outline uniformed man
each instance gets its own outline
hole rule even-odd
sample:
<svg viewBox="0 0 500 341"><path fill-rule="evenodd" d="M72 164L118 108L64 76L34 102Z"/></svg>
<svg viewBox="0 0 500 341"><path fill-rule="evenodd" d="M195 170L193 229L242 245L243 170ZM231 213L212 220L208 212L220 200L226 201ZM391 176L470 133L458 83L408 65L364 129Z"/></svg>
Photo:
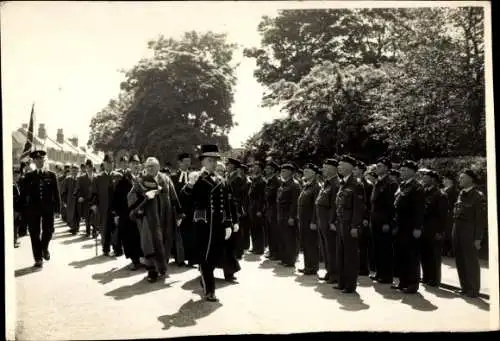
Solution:
<svg viewBox="0 0 500 341"><path fill-rule="evenodd" d="M237 223L236 208L232 203L231 192L231 188L224 179L215 174L215 169L220 156L217 145L203 145L201 149L200 161L203 167L197 180L193 187L192 193L194 208L194 220L200 257L201 284L207 301L217 301L215 294L215 285L214 270L217 265L224 262L225 243L230 237L233 231L238 231L239 227Z"/></svg>
<svg viewBox="0 0 500 341"><path fill-rule="evenodd" d="M248 195L248 189L246 183L246 177L242 173L237 170L241 168L241 162L234 158L228 158L227 161L228 183L230 185L233 196L234 203L236 207L238 222L241 229L237 232L233 232L233 236L235 244L235 251L237 259L242 259L244 248L242 232L241 227L242 225L240 221L242 217L244 209L243 206L243 202L248 199L244 197Z"/></svg>
<svg viewBox="0 0 500 341"><path fill-rule="evenodd" d="M300 186L294 179L294 174L297 170L296 164L290 163L281 164L281 174L282 182L277 194L277 215L280 239L281 261L281 265L288 267L294 267L299 253L299 234L297 220L297 211L298 197L300 193Z"/></svg>
<svg viewBox="0 0 500 341"><path fill-rule="evenodd" d="M263 164L259 161L255 161L252 165L252 179L249 191L249 214L251 222L251 236L252 248L251 252L257 255L261 255L264 254L265 248L265 230L264 232L265 220L264 216L265 208L265 181L262 174L263 168Z"/></svg>
<svg viewBox="0 0 500 341"><path fill-rule="evenodd" d="M370 277L380 283L389 284L393 282L394 257L393 246L393 237L392 232L395 228L394 223L394 206L395 194L398 188L398 185L393 178L389 175L392 168L392 162L387 158L384 157L377 160L375 171L378 178L374 185L371 197L371 207L370 220L374 246L374 256L376 273Z"/></svg>
<svg viewBox="0 0 500 341"><path fill-rule="evenodd" d="M21 175L21 171L19 167L13 167L13 203L14 219L13 223L14 229L14 247L17 248L19 247L19 243L18 239L19 235L19 227L22 219L22 215L23 207L21 199L21 193L20 189L19 182Z"/></svg>
<svg viewBox="0 0 500 341"><path fill-rule="evenodd" d="M362 183L364 189L365 199L365 205L363 218L363 222L358 241L359 241L360 261L360 270L359 275L364 276L370 275L370 270L374 271L374 258L372 250L373 244L369 223L370 209L370 200L373 187L370 182L368 182L364 175L367 168L366 164L360 160L358 160L356 166L353 171L353 175Z"/></svg>
<svg viewBox="0 0 500 341"><path fill-rule="evenodd" d="M452 238L456 264L461 288L460 293L469 297L478 297L480 288L480 268L478 254L486 227L487 219L486 198L484 194L476 188L478 178L475 172L470 169L466 169L459 175L459 184L462 189L459 194L454 207L454 224L452 234Z"/></svg>
<svg viewBox="0 0 500 341"><path fill-rule="evenodd" d="M448 208L449 208L443 244L443 256L453 257L452 238L451 238L453 223L453 209L456 201L458 197L459 192L455 184L455 180L456 176L450 172L443 176L443 186L444 184L443 192L446 196L448 201Z"/></svg>
<svg viewBox="0 0 500 341"><path fill-rule="evenodd" d="M441 284L441 263L442 245L444 238L444 234L447 221L448 203L445 194L438 188L440 181L439 174L435 171L427 169L421 169L422 181L425 191L425 204L424 213L423 232L420 241L420 253L423 277L422 275L422 282L430 286L437 287Z"/></svg>
<svg viewBox="0 0 500 341"><path fill-rule="evenodd" d="M248 175L249 171L249 166L242 163L240 168L237 169L237 171L244 180L241 190L242 206L242 214L240 218L240 224L239 226L241 231L243 250L250 250L250 240L251 220L249 214L249 197L248 193L250 188L251 183L251 179Z"/></svg>
<svg viewBox="0 0 500 341"><path fill-rule="evenodd" d="M58 178L61 201L61 208L60 206L61 214L61 220L65 222L66 223L68 223L65 204L65 200L64 196L62 192L64 190L66 178L70 175L71 165L70 163L66 163L63 168L63 171L60 177Z"/></svg>
<svg viewBox="0 0 500 341"><path fill-rule="evenodd" d="M365 204L365 200L364 188L362 184L353 174L353 169L357 163L356 159L348 155L343 155L339 161L338 171L342 176L342 178L336 200L337 212L337 260L339 275L339 281L335 288L340 290L344 293L355 293L357 285L357 279L359 271L359 243L358 239L360 235L364 216Z"/></svg>
<svg viewBox="0 0 500 341"><path fill-rule="evenodd" d="M69 232L74 235L76 235L79 228L79 220L76 193L77 195L77 179L79 168L76 164L72 164L70 169L70 173L65 179L62 186L62 201L66 211L66 217L68 226L70 227Z"/></svg>
<svg viewBox="0 0 500 341"><path fill-rule="evenodd" d="M338 282L337 259L337 255L336 206L336 196L340 185L337 172L338 162L336 159L331 158L324 160L322 170L324 180L315 202L318 225L320 248L325 263L326 273L321 279L328 283L333 284Z"/></svg>
<svg viewBox="0 0 500 341"><path fill-rule="evenodd" d="M278 190L281 183L278 176L279 166L276 162L269 160L264 168L265 178L265 221L266 227L265 231L269 235L267 237L269 246L268 253L264 256L271 260L276 260L280 259L280 253L278 239L279 241L280 236L278 232L276 199Z"/></svg>
<svg viewBox="0 0 500 341"><path fill-rule="evenodd" d="M27 209L26 211L29 231L35 263L34 267L43 267L43 259L50 260L50 253L48 247L54 231L54 215L59 212L60 204L60 199L58 182L55 173L43 169L45 161L46 152L42 150L35 150L30 155L36 167L36 169L26 174L23 182L21 194L21 201Z"/></svg>
<svg viewBox="0 0 500 341"><path fill-rule="evenodd" d="M425 194L423 189L416 179L416 173L419 167L415 161L407 160L400 165L401 182L398 190L395 195L395 221L396 255L399 266L399 284L392 287L401 290L405 293L417 293L419 286L419 280L420 266L418 256L418 251L419 239L421 238L424 220L424 212Z"/></svg>
<svg viewBox="0 0 500 341"><path fill-rule="evenodd" d="M97 233L95 225L96 223L95 215L91 215L90 205L90 201L92 198L92 190L93 182L95 179L95 175L93 171L93 164L91 160L86 160L85 167L86 173L78 177L77 181L77 185L75 195L81 207L82 218L84 219L86 228L85 233L87 237L90 237L92 232L92 237L95 238Z"/></svg>
<svg viewBox="0 0 500 341"><path fill-rule="evenodd" d="M313 164L309 163L304 166L304 185L298 199L298 216L297 216L301 238L301 242L303 250L304 264L304 268L297 270L305 275L316 275L319 268L319 237L317 223L317 218L315 210L315 201L318 195L320 189L318 184L317 177L320 172L319 168Z"/></svg>

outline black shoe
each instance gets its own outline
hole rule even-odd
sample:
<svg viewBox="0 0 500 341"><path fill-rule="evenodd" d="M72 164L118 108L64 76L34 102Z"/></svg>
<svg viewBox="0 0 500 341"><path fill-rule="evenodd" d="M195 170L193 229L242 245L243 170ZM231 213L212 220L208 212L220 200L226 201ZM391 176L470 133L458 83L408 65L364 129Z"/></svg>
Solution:
<svg viewBox="0 0 500 341"><path fill-rule="evenodd" d="M403 293L408 294L413 294L417 293L418 289L416 288L410 287L406 287L408 288L403 288L402 291Z"/></svg>
<svg viewBox="0 0 500 341"><path fill-rule="evenodd" d="M369 272L368 270L364 270L359 272L359 276L369 276Z"/></svg>
<svg viewBox="0 0 500 341"><path fill-rule="evenodd" d="M465 293L465 297L466 296L470 298L475 298L479 297L479 293L474 291L468 291Z"/></svg>
<svg viewBox="0 0 500 341"><path fill-rule="evenodd" d="M185 267L186 266L185 262L176 262L176 265L180 267Z"/></svg>
<svg viewBox="0 0 500 341"><path fill-rule="evenodd" d="M141 263L137 262L133 262L129 267L129 270L134 271L138 270L141 266Z"/></svg>
<svg viewBox="0 0 500 341"><path fill-rule="evenodd" d="M48 250L44 250L43 253L43 258L48 261L49 259L50 261L50 254Z"/></svg>
<svg viewBox="0 0 500 341"><path fill-rule="evenodd" d="M344 288L342 291L342 293L346 293L345 294L349 293L349 294L357 292L356 291L356 290L352 288Z"/></svg>
<svg viewBox="0 0 500 341"><path fill-rule="evenodd" d="M216 295L212 293L205 295L205 300L211 302L217 302L218 300L216 296L214 296Z"/></svg>
<svg viewBox="0 0 500 341"><path fill-rule="evenodd" d="M402 286L401 288L399 284L393 284L389 287L392 289L397 290L402 290Z"/></svg>
<svg viewBox="0 0 500 341"><path fill-rule="evenodd" d="M103 255L107 257L110 257L110 252L108 251L103 251Z"/></svg>
<svg viewBox="0 0 500 341"><path fill-rule="evenodd" d="M336 285L334 285L333 288L337 290L343 290L345 289L344 286L342 286L338 284Z"/></svg>
<svg viewBox="0 0 500 341"><path fill-rule="evenodd" d="M120 257L124 254L123 253L122 251L113 251L112 257Z"/></svg>
<svg viewBox="0 0 500 341"><path fill-rule="evenodd" d="M14 248L19 248L20 247L20 243L16 241L14 244Z"/></svg>
<svg viewBox="0 0 500 341"><path fill-rule="evenodd" d="M86 232L85 235L87 238L91 237L91 233L90 232Z"/></svg>
<svg viewBox="0 0 500 341"><path fill-rule="evenodd" d="M303 274L307 276L316 275L317 273L317 271L308 269L307 268L304 272L303 270Z"/></svg>
<svg viewBox="0 0 500 341"><path fill-rule="evenodd" d="M147 278L148 282L152 283L157 281L159 276L157 271L153 270L149 270L151 271L148 271L148 275Z"/></svg>
<svg viewBox="0 0 500 341"><path fill-rule="evenodd" d="M229 282L233 282L236 281L237 278L233 275L229 275L225 276L225 281Z"/></svg>
<svg viewBox="0 0 500 341"><path fill-rule="evenodd" d="M376 278L375 281L381 284L391 284L393 281L389 279Z"/></svg>
<svg viewBox="0 0 500 341"><path fill-rule="evenodd" d="M294 268L295 266L295 264L284 263L284 267L290 268Z"/></svg>
<svg viewBox="0 0 500 341"><path fill-rule="evenodd" d="M42 268L43 266L43 262L42 260L39 260L35 261L34 267L38 268Z"/></svg>
<svg viewBox="0 0 500 341"><path fill-rule="evenodd" d="M305 269L298 269L298 272L303 273L307 272L307 270Z"/></svg>

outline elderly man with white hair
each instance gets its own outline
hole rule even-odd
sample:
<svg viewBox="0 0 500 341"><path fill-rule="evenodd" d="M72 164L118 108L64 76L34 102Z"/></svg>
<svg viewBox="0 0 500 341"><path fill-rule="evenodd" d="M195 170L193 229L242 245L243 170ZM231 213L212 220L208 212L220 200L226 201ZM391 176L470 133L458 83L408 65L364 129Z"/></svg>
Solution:
<svg viewBox="0 0 500 341"><path fill-rule="evenodd" d="M155 157L149 157L145 163L145 169L143 173L135 179L133 187L128 196L129 207L131 208L131 218L137 221L141 237L141 244L148 271L148 281L154 282L166 276L167 266L169 259L168 250L172 249L174 225L176 222L176 214L182 214L181 207L173 184L170 178L164 174L160 173L160 163Z"/></svg>

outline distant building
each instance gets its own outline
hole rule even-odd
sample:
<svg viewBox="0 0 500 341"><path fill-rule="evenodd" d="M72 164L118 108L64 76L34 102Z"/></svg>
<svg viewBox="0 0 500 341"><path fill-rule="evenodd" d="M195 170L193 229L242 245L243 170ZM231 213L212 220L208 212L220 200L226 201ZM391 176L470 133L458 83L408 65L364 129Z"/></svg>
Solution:
<svg viewBox="0 0 500 341"><path fill-rule="evenodd" d="M34 138L34 143L37 148L41 148L47 152L47 160L46 165L49 170L54 170L57 164L63 165L67 163L76 164L78 167L88 159L92 161L97 168L102 162L102 158L96 154L88 151L82 146L78 146L79 142L77 137L66 139L62 129L58 129L55 139L47 136L45 124L40 123ZM27 139L28 124L23 124L20 128L12 133L12 156L13 164L18 164L23 149Z"/></svg>

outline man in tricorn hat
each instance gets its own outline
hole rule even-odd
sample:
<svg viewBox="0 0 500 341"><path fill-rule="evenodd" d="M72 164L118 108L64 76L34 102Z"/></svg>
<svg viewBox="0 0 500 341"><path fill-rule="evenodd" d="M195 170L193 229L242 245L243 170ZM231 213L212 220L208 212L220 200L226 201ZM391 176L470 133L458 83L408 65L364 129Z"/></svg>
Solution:
<svg viewBox="0 0 500 341"><path fill-rule="evenodd" d="M220 155L216 145L202 145L200 159L203 166L199 177L193 186L192 195L194 207L194 220L196 231L200 261L201 281L206 301L217 301L215 294L215 286L214 269L222 263L233 261L233 264L226 264L225 272L231 269L234 273L239 270L239 265L236 259L230 259L225 255L226 249L225 244L233 232L240 230L237 221L236 208L232 199L231 188L224 179L214 173ZM226 273L225 276L232 276L233 274Z"/></svg>
<svg viewBox="0 0 500 341"><path fill-rule="evenodd" d="M91 237L91 232L94 239L96 237L95 216L91 214L90 207L90 202L92 198L92 189L93 183L95 179L95 175L93 171L93 164L91 160L86 160L85 165L85 173L77 178L77 186L75 194L77 198L78 202L81 206L81 217L84 219L86 228L85 233L87 237Z"/></svg>
<svg viewBox="0 0 500 341"><path fill-rule="evenodd" d="M59 212L60 204L60 199L58 183L55 173L43 169L45 161L46 152L42 150L35 150L30 155L36 167L36 169L26 174L23 182L21 196L21 201L27 209L26 211L29 231L35 263L35 267L43 267L43 259L50 260L50 255L48 247L54 231L54 215Z"/></svg>
<svg viewBox="0 0 500 341"><path fill-rule="evenodd" d="M285 163L281 165L281 174L282 182L277 194L277 216L280 238L279 245L281 265L288 267L294 267L299 253L299 234L297 220L297 202L300 192L300 186L293 178L297 168L293 163Z"/></svg>

